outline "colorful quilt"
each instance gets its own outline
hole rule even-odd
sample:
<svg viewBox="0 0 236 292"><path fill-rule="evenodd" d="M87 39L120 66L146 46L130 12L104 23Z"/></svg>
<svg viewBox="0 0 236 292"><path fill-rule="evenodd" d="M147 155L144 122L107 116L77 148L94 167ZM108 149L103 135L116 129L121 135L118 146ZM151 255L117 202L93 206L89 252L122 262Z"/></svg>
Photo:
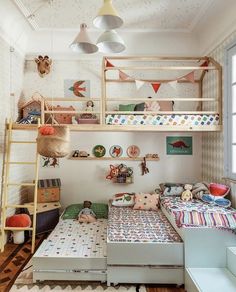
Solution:
<svg viewBox="0 0 236 292"><path fill-rule="evenodd" d="M185 227L189 226L194 227L201 227L218 228L229 229L233 230L236 229L236 210L232 208L225 208L212 204L208 204L199 200L195 199L188 202L185 202L180 199L180 197L163 197L161 200L161 205L166 209L169 214L173 214L175 216L175 220L178 227Z"/></svg>
<svg viewBox="0 0 236 292"><path fill-rule="evenodd" d="M98 219L96 222L87 224L88 223L84 223L80 224L77 220L66 219L68 220L60 220L55 228L46 240L46 244L42 250L39 247L38 256L63 257L98 258L102 258L106 257L107 228L107 219Z"/></svg>
<svg viewBox="0 0 236 292"><path fill-rule="evenodd" d="M160 211L156 211L134 210L129 207L110 207L109 213L108 224L108 240L114 242L158 242L163 243L172 242L182 242L180 237L169 222L165 215Z"/></svg>
<svg viewBox="0 0 236 292"><path fill-rule="evenodd" d="M111 125L156 125L160 126L161 125L172 126L176 125L183 126L190 126L219 125L219 115L209 114L205 114L199 115L201 114L194 115L178 114L164 115L166 114L144 115L138 115L120 114L122 115L116 114L108 114L106 117L106 124Z"/></svg>

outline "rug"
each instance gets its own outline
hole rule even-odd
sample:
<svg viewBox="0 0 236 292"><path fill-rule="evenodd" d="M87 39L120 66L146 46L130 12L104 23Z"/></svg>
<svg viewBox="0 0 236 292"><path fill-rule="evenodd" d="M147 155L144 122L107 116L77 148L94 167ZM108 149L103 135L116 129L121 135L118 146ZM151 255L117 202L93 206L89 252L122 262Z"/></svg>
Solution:
<svg viewBox="0 0 236 292"><path fill-rule="evenodd" d="M88 282L68 281L70 282L62 281L46 281L42 283L33 283L33 274L32 261L30 260L18 277L15 282L10 291L11 292L19 291L17 292L32 291L32 292L39 291L43 292L48 291L82 291L82 290L87 292L92 291L119 291L136 292L136 285L118 285L113 287L109 287L99 282ZM146 292L146 288L142 285L139 289L140 292Z"/></svg>
<svg viewBox="0 0 236 292"><path fill-rule="evenodd" d="M1 263L0 264L0 291L3 292L8 292L14 283L17 277L28 262L32 256L31 251L31 242L30 240L26 242L26 243L18 245L13 245L12 243L12 248L10 253L8 254L7 252L7 258ZM45 237L45 235L41 235L36 237L36 242L35 246L37 250L37 248L41 243Z"/></svg>

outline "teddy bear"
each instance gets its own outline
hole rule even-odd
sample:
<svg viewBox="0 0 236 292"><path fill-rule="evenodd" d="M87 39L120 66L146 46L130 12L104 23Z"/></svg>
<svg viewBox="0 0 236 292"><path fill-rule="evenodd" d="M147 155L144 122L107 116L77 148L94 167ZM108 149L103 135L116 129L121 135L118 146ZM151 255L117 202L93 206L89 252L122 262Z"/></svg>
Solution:
<svg viewBox="0 0 236 292"><path fill-rule="evenodd" d="M192 200L193 196L191 191L192 189L192 185L188 184L187 185L186 183L184 187L185 191L183 191L181 195L181 199L184 201L188 201Z"/></svg>

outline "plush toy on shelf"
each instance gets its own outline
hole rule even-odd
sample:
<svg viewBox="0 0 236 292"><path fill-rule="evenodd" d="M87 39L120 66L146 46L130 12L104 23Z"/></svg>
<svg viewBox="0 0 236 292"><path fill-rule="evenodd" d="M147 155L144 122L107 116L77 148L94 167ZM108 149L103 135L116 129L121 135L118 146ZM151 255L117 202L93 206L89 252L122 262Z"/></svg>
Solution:
<svg viewBox="0 0 236 292"><path fill-rule="evenodd" d="M96 215L91 208L92 202L88 201L84 201L84 205L83 203L84 208L79 212L78 217L78 221L81 223L91 223L96 221Z"/></svg>
<svg viewBox="0 0 236 292"><path fill-rule="evenodd" d="M187 202L188 201L192 200L193 196L191 191L192 189L192 185L188 184L185 184L184 189L186 190L182 192L181 197L182 200Z"/></svg>

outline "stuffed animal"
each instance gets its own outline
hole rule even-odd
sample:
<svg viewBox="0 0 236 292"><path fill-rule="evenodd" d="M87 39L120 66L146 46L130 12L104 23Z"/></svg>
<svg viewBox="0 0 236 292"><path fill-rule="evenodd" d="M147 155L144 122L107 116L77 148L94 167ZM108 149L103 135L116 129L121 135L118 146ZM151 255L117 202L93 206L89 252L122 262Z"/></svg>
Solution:
<svg viewBox="0 0 236 292"><path fill-rule="evenodd" d="M96 215L91 208L92 203L89 201L84 201L84 205L83 203L84 208L79 212L78 217L78 221L81 223L91 223L96 221Z"/></svg>
<svg viewBox="0 0 236 292"><path fill-rule="evenodd" d="M192 185L188 184L187 183L184 187L185 191L183 191L181 195L181 199L184 201L188 201L192 200L193 196L191 191L192 189Z"/></svg>
<svg viewBox="0 0 236 292"><path fill-rule="evenodd" d="M6 226L9 227L27 228L31 226L31 220L29 215L25 214L18 214L11 216L6 219ZM21 244L23 243L25 239L24 234L24 230L17 231L15 229L13 232L13 240L15 244Z"/></svg>

